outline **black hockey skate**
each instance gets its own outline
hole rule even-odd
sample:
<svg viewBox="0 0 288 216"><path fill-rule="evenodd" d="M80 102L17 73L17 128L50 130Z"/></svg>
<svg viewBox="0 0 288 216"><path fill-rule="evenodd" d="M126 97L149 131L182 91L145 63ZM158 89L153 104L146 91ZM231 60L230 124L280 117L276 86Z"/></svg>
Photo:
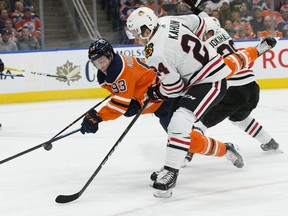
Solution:
<svg viewBox="0 0 288 216"><path fill-rule="evenodd" d="M277 44L277 40L275 38L271 37L267 37L267 38L262 39L259 44L258 44L254 47L256 48L258 52L258 56L260 56L269 50L273 48Z"/></svg>
<svg viewBox="0 0 288 216"><path fill-rule="evenodd" d="M225 153L226 158L232 162L234 166L236 166L238 168L242 168L244 165L244 160L242 156L241 156L239 152L239 148L236 146L235 146L231 143L225 143L226 147L226 155Z"/></svg>
<svg viewBox="0 0 288 216"><path fill-rule="evenodd" d="M172 189L175 187L177 178L178 176L179 170L171 168L171 167L164 166L164 167L161 172L158 173L158 177L157 178L153 184L153 188L157 189L156 190L153 195L156 197L161 198L168 198L172 196Z"/></svg>
<svg viewBox="0 0 288 216"><path fill-rule="evenodd" d="M283 153L283 151L279 148L279 144L272 138L269 142L265 144L261 144L261 149L264 151L269 152L267 151L272 152L276 152Z"/></svg>

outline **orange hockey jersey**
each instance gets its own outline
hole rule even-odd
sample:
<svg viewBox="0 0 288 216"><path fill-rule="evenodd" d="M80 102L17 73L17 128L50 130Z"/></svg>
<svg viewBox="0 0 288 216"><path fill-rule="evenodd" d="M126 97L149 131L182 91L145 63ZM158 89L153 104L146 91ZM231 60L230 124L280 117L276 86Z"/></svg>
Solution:
<svg viewBox="0 0 288 216"><path fill-rule="evenodd" d="M130 102L132 98L136 99L142 106L145 99L145 94L147 91L149 86L155 83L156 75L152 69L151 70L147 64L146 66L144 59L140 59L135 57L116 54L109 66L106 73L105 73L100 70L99 69L97 75L98 81L101 87L107 89L112 95L111 99L109 100L107 104L98 111L98 115L105 121L116 119L122 115L126 112ZM158 103L149 103L147 107L143 112L143 114L148 113L153 113L161 106L162 102Z"/></svg>

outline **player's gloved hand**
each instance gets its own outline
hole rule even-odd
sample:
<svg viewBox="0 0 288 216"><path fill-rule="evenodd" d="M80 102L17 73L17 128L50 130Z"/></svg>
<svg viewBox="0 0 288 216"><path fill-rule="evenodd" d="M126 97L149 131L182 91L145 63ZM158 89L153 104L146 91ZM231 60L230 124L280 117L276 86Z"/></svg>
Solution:
<svg viewBox="0 0 288 216"><path fill-rule="evenodd" d="M80 130L82 134L89 133L96 133L98 130L98 124L103 121L97 114L97 113L94 109L90 109L86 114L81 124L81 126L82 126Z"/></svg>
<svg viewBox="0 0 288 216"><path fill-rule="evenodd" d="M3 72L4 70L4 64L2 60L1 59L0 57L0 72Z"/></svg>
<svg viewBox="0 0 288 216"><path fill-rule="evenodd" d="M127 110L124 114L124 116L129 117L136 115L141 108L141 107L140 103L136 100L132 98L130 102L129 106Z"/></svg>
<svg viewBox="0 0 288 216"><path fill-rule="evenodd" d="M149 98L150 102L155 103L165 100L169 99L168 98L160 93L159 86L161 84L154 84L150 86L149 85L148 89L147 93L146 93Z"/></svg>

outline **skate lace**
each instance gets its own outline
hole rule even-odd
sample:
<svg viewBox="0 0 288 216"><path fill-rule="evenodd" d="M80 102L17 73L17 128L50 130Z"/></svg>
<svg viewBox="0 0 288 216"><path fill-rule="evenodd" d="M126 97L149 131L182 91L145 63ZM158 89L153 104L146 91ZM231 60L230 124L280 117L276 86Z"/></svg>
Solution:
<svg viewBox="0 0 288 216"><path fill-rule="evenodd" d="M228 160L229 160L234 164L238 159L237 155L234 154L231 150L227 150L226 155L225 155Z"/></svg>
<svg viewBox="0 0 288 216"><path fill-rule="evenodd" d="M175 174L173 172L169 171L166 171L168 172L164 175L162 177L158 182L158 183L165 184L169 183L174 177Z"/></svg>
<svg viewBox="0 0 288 216"><path fill-rule="evenodd" d="M258 47L257 46L258 50L265 51L270 49L272 47L266 42L268 41L263 41L265 42L260 43Z"/></svg>

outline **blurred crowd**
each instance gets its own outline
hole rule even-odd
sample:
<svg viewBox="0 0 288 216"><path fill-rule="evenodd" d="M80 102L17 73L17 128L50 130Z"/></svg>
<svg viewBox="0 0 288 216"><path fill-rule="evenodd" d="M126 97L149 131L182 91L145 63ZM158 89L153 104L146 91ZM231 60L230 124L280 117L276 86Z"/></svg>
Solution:
<svg viewBox="0 0 288 216"><path fill-rule="evenodd" d="M41 48L40 44L41 32L41 26L39 17L35 13L31 4L31 0L20 0L16 1L10 0L0 0L0 51L25 50L32 50Z"/></svg>
<svg viewBox="0 0 288 216"><path fill-rule="evenodd" d="M222 26L230 35L233 39L238 40L262 38L272 35L278 37L288 37L288 0L279 0L275 1L267 0L202 0L201 5L202 10L206 12L210 16L218 18ZM107 19L112 21L112 30L119 33L119 44L130 44L137 43L132 39L128 39L125 29L126 21L130 13L139 7L144 6L151 8L157 13L159 17L169 15L180 15L192 13L186 4L181 3L181 0L128 0L102 0L102 9L107 11Z"/></svg>

